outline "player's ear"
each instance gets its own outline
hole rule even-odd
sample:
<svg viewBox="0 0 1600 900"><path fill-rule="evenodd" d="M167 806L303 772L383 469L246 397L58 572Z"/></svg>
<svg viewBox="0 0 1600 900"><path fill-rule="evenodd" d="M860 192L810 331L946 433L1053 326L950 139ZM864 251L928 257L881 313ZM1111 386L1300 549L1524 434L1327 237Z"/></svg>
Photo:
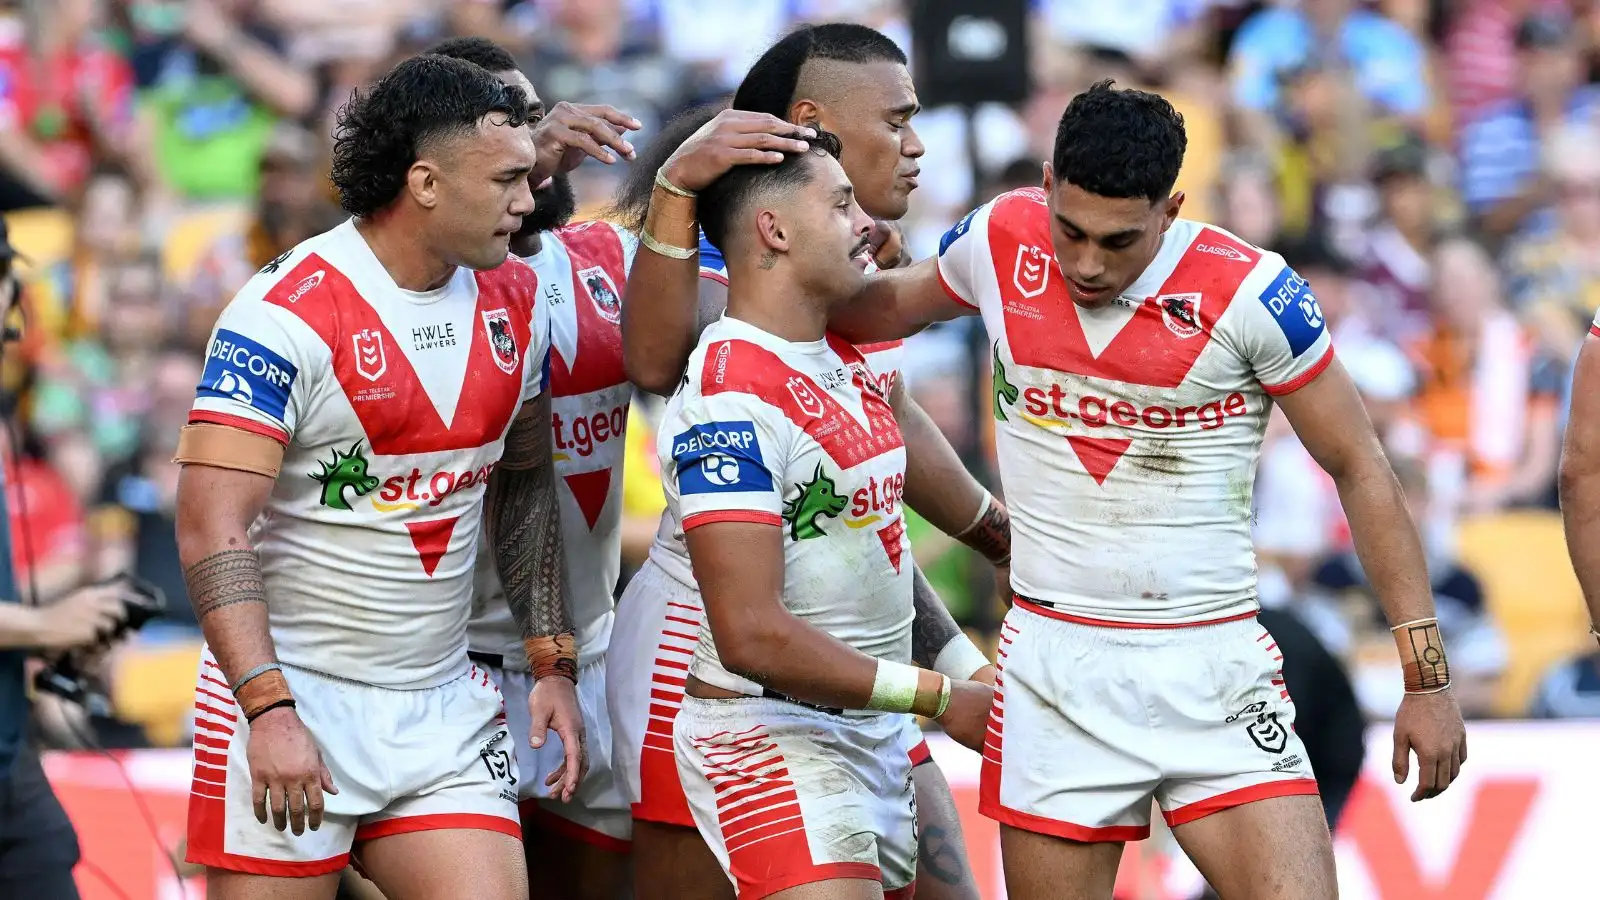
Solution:
<svg viewBox="0 0 1600 900"><path fill-rule="evenodd" d="M788 113L788 121L820 130L821 108L815 101L808 99L801 99L794 102L791 106Z"/></svg>
<svg viewBox="0 0 1600 900"><path fill-rule="evenodd" d="M790 235L775 211L768 209L762 209L757 216L757 231L760 236L761 242L766 249L784 252L788 250L790 243Z"/></svg>
<svg viewBox="0 0 1600 900"><path fill-rule="evenodd" d="M1043 189L1047 195L1054 191L1054 175L1051 161L1045 160L1042 166L1042 185Z"/></svg>
<svg viewBox="0 0 1600 900"><path fill-rule="evenodd" d="M1176 191L1167 199L1162 228L1163 233L1169 228L1178 216L1186 197L1184 191Z"/></svg>
<svg viewBox="0 0 1600 900"><path fill-rule="evenodd" d="M407 188L415 201L425 209L432 209L438 204L438 173L431 163L424 160L418 160L412 164L407 173Z"/></svg>

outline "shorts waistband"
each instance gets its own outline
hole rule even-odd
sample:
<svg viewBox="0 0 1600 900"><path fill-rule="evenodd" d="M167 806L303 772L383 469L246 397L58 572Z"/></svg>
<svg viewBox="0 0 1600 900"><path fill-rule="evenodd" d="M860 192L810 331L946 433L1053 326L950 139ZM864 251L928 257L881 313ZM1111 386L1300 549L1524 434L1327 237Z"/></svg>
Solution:
<svg viewBox="0 0 1600 900"><path fill-rule="evenodd" d="M1023 596L1019 594L1013 594L1014 604L1025 610L1048 618L1085 626L1140 631L1160 631L1207 627L1255 618L1259 612L1255 609L1241 613L1205 620L1176 622L1141 622L1110 620L1083 616L1060 609L1056 604Z"/></svg>
<svg viewBox="0 0 1600 900"><path fill-rule="evenodd" d="M845 716L847 712L844 708L828 707L822 706L798 700L780 692L764 687L762 697L766 699L778 700L798 705L816 711L836 716Z"/></svg>
<svg viewBox="0 0 1600 900"><path fill-rule="evenodd" d="M469 650L467 654L468 659L472 662L503 670L505 658L503 654L482 652Z"/></svg>

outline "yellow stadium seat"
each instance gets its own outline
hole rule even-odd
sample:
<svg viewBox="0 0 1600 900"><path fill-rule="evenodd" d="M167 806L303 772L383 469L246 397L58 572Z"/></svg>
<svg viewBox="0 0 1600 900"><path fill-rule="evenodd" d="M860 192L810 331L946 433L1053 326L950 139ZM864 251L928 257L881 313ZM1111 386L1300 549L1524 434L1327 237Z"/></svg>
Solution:
<svg viewBox="0 0 1600 900"><path fill-rule="evenodd" d="M204 254L223 236L241 233L249 226L250 211L247 207L229 206L209 208L186 214L175 222L162 244L164 266L168 277L178 281L186 281Z"/></svg>
<svg viewBox="0 0 1600 900"><path fill-rule="evenodd" d="M71 255L74 238L74 225L71 217L65 212L54 209L29 209L5 214L11 245L37 268L45 268L67 259Z"/></svg>
<svg viewBox="0 0 1600 900"><path fill-rule="evenodd" d="M1496 703L1496 713L1507 716L1523 715L1541 676L1554 663L1583 649L1588 629L1586 609L1567 551L1559 513L1521 511L1465 520L1460 527L1458 548L1461 562L1481 579L1489 610L1506 635L1511 657Z"/></svg>
<svg viewBox="0 0 1600 900"><path fill-rule="evenodd" d="M112 702L118 717L127 722L142 726L154 746L179 746L185 741L189 714L194 708L196 675L202 646L195 642L132 647L118 657L112 681Z"/></svg>

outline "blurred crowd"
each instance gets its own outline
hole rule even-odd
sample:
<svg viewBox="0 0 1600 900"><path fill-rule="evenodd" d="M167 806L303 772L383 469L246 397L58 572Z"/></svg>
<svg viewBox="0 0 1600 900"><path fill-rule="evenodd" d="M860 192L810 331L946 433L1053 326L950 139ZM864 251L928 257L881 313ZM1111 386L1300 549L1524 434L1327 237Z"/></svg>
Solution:
<svg viewBox="0 0 1600 900"><path fill-rule="evenodd" d="M1284 254L1316 288L1342 360L1362 391L1425 535L1437 602L1462 706L1471 716L1600 716L1600 656L1584 655L1586 626L1555 514L1557 465L1572 362L1600 302L1600 2L1528 0L1033 0L1028 38L1033 93L1024 105L926 109L913 123L928 148L905 234L919 257L976 201L1039 180L1060 112L1072 94L1103 77L1168 95L1188 122L1184 212ZM20 580L45 601L111 572L132 571L166 590L170 615L113 660L112 691L124 719L143 720L153 688L171 679L179 713L188 705L197 630L185 596L173 533L174 451L216 312L258 267L341 219L325 176L333 110L400 58L454 33L487 35L510 48L547 101L611 103L643 122L640 144L681 109L729 95L749 63L795 21L855 20L878 28L910 50L914 39L904 0L0 0L0 206L26 255L25 338L2 361L7 410L19 427L6 449ZM1375 717L1390 714L1400 699L1392 646L1351 548L1335 490L1281 420L1268 433L1255 496L1263 604L1293 608L1350 668L1361 704ZM918 336L907 359L908 387L974 465L989 471L986 360L966 321ZM958 617L981 635L997 627L1001 602L967 549L913 520L915 553ZM649 427L658 405L641 397L632 420L628 513L646 526L661 504ZM590 163L574 174L582 216L601 214L621 173ZM176 734L145 722L144 738L161 744Z"/></svg>

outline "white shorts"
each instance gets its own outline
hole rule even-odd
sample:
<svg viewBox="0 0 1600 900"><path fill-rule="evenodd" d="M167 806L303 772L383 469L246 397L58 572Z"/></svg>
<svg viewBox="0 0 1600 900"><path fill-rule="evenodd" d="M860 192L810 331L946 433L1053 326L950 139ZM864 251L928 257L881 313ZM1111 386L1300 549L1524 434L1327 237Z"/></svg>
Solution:
<svg viewBox="0 0 1600 900"><path fill-rule="evenodd" d="M697 589L683 584L649 559L629 582L618 605L609 647L606 695L611 716L612 760L617 784L635 819L688 828L696 827L680 780L673 742L674 722L684 697L684 684L703 620L702 601ZM905 716L903 740L914 766L933 761L917 721Z"/></svg>
<svg viewBox="0 0 1600 900"><path fill-rule="evenodd" d="M676 580L650 559L631 578L619 602L608 651L607 701L612 715L612 759L617 781L633 818L688 828L695 827L679 779L673 743L674 720L684 697L684 685L703 619L702 601L697 590Z"/></svg>
<svg viewBox="0 0 1600 900"><path fill-rule="evenodd" d="M687 697L678 716L675 737L678 765L695 824L735 886L739 900L756 900L799 885L840 878L869 879L883 883L886 900L911 898L914 888L918 840L912 766L907 754L882 754L883 745L900 745L905 739L904 716L895 714L835 715L786 701L762 698L707 700Z"/></svg>
<svg viewBox="0 0 1600 900"><path fill-rule="evenodd" d="M507 722L517 747L520 765L518 793L524 813L547 828L615 853L628 853L631 836L631 816L617 786L611 764L611 726L605 703L606 662L603 656L579 667L577 693L586 732L589 768L570 802L550 799L544 780L564 762L564 743L553 731L542 748L532 749L527 743L531 725L527 703L533 680L529 672L503 669L480 663L500 687L507 699Z"/></svg>
<svg viewBox="0 0 1600 900"><path fill-rule="evenodd" d="M1228 808L1271 797L1318 794L1303 744L1294 732L1294 708L1281 674L1281 652L1255 616L1175 628L1139 628L1084 624L1020 599L1004 620L998 664L1001 669L980 779L980 812L1004 825L1082 842L1142 840L1150 835L1151 797L1159 803L1168 824L1174 827Z"/></svg>
<svg viewBox="0 0 1600 900"><path fill-rule="evenodd" d="M515 742L510 738L500 693L487 674L474 665L463 675L436 688L397 690L357 683L286 665L282 670L297 701L296 711L315 741L339 794L324 794L325 814L321 828L298 836L255 820L247 756L248 726L209 650L204 650L197 680L193 775L187 825L189 862L239 872L282 877L311 877L339 871L349 863L352 846L357 842L410 832L447 829L487 829L521 838L516 795L517 767Z"/></svg>

